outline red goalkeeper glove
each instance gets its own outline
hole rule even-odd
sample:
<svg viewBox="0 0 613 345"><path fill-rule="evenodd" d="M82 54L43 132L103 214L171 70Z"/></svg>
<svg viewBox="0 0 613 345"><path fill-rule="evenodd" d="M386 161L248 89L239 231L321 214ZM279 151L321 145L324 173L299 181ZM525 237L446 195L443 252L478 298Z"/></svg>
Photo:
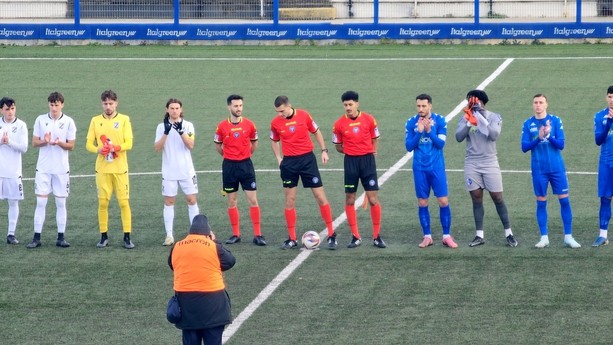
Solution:
<svg viewBox="0 0 613 345"><path fill-rule="evenodd" d="M121 146L119 145L112 145L113 152L117 152L121 151Z"/></svg>

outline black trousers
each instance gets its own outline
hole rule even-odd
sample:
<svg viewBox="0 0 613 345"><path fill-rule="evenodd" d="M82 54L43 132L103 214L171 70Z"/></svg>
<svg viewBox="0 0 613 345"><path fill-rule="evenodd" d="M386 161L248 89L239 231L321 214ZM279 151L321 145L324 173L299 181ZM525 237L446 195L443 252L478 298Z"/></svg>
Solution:
<svg viewBox="0 0 613 345"><path fill-rule="evenodd" d="M223 325L213 328L202 329L194 330L182 330L182 337L183 345L222 345L222 337L225 326Z"/></svg>

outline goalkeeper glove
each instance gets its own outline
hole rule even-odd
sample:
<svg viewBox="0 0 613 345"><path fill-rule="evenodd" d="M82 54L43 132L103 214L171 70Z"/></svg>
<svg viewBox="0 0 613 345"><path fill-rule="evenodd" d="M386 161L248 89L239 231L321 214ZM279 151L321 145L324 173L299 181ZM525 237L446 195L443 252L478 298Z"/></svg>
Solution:
<svg viewBox="0 0 613 345"><path fill-rule="evenodd" d="M108 154L110 151L110 146L108 145L103 145L103 146L100 153L104 156L108 155Z"/></svg>
<svg viewBox="0 0 613 345"><path fill-rule="evenodd" d="M168 117L165 117L164 120L164 134L167 135L169 134L172 128L172 124L170 122Z"/></svg>
<svg viewBox="0 0 613 345"><path fill-rule="evenodd" d="M182 127L182 121L177 121L179 122L176 122L172 125L175 130L181 135L184 133L184 129Z"/></svg>
<svg viewBox="0 0 613 345"><path fill-rule="evenodd" d="M112 148L112 152L117 152L121 151L121 146L119 145L113 145L111 146Z"/></svg>

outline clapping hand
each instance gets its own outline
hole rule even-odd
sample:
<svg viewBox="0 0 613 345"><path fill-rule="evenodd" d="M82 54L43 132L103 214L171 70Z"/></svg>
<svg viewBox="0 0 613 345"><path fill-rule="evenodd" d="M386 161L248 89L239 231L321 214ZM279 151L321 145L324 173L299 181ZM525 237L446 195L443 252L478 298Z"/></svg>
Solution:
<svg viewBox="0 0 613 345"><path fill-rule="evenodd" d="M176 121L172 126L181 136L184 132L184 131L182 127L182 121Z"/></svg>
<svg viewBox="0 0 613 345"><path fill-rule="evenodd" d="M167 135L169 134L173 126L172 125L170 122L168 117L165 117L164 120L164 134Z"/></svg>

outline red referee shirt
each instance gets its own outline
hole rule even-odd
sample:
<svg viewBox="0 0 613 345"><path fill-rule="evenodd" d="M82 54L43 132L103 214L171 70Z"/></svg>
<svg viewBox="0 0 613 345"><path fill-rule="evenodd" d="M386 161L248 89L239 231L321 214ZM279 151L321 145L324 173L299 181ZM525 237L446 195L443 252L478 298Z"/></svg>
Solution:
<svg viewBox="0 0 613 345"><path fill-rule="evenodd" d="M214 138L214 142L223 145L223 158L233 160L243 160L251 157L251 142L258 140L257 130L255 124L247 118L241 117L239 122L235 124L231 122L229 118L220 122L217 127Z"/></svg>
<svg viewBox="0 0 613 345"><path fill-rule="evenodd" d="M374 147L372 141L380 136L376 121L372 115L360 111L357 117L352 119L345 115L341 116L334 124L333 129L333 137L332 142L335 144L342 144L344 153L351 156L359 156L374 153Z"/></svg>
<svg viewBox="0 0 613 345"><path fill-rule="evenodd" d="M316 133L320 128L307 111L299 109L293 109L294 115L287 119L281 116L276 116L271 123L270 139L274 141L281 141L282 150L283 156L296 156L312 152L314 146L309 134Z"/></svg>

